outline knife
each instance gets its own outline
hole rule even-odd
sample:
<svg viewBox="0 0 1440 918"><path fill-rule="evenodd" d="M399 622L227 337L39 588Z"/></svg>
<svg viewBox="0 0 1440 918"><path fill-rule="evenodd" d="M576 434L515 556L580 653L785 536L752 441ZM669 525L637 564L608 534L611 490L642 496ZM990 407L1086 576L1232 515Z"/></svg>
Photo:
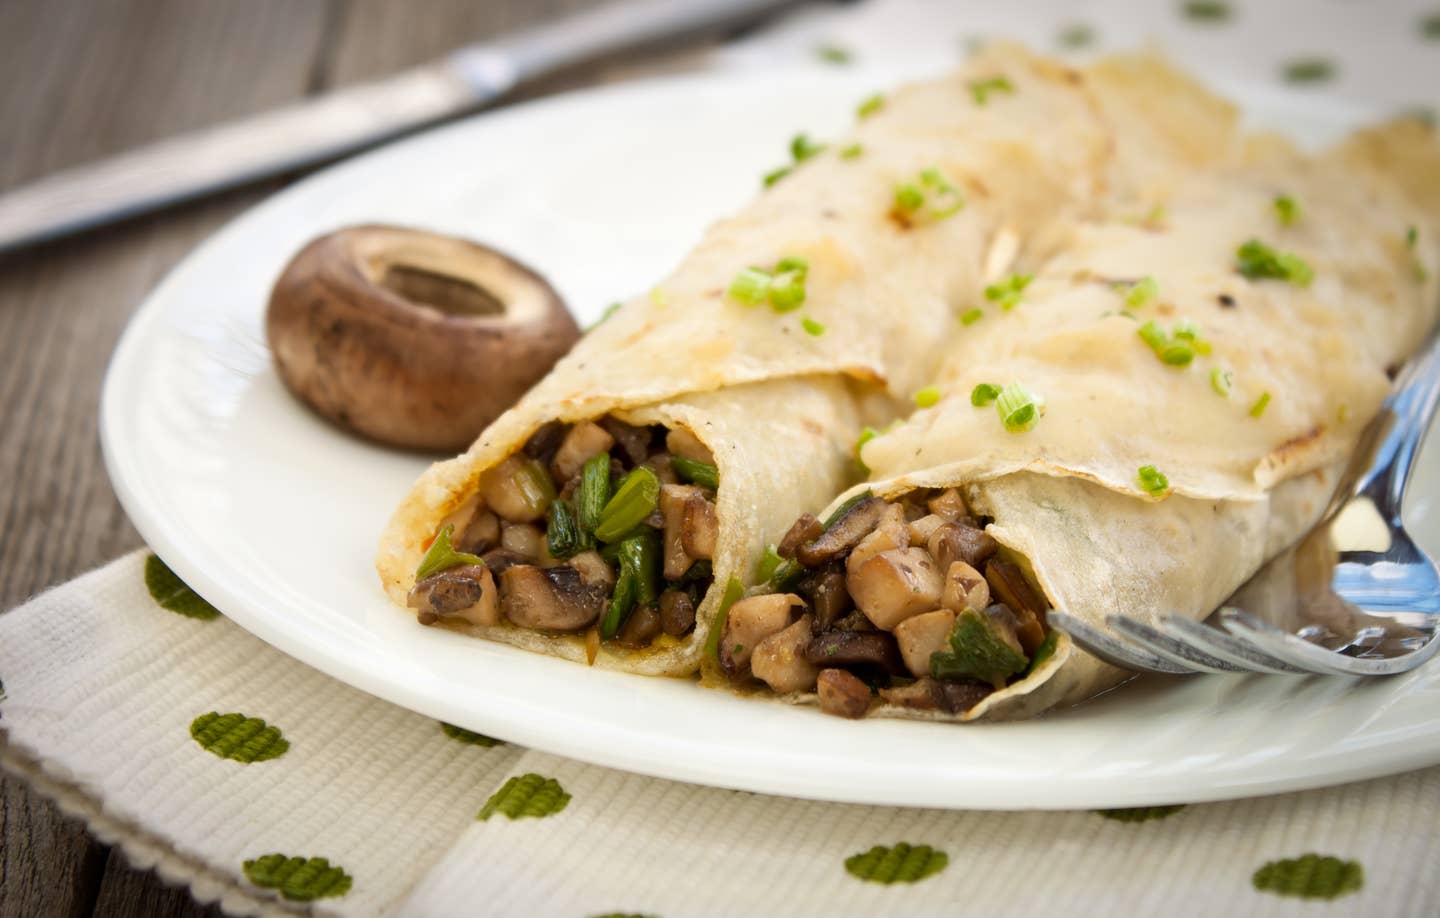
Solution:
<svg viewBox="0 0 1440 918"><path fill-rule="evenodd" d="M621 0L486 43L464 47L439 60L399 74L303 100L263 114L168 139L105 160L61 171L0 196L0 251L95 227L205 194L320 162L485 104L528 81L586 61L665 40L713 32L744 24L798 2L794 0Z"/></svg>

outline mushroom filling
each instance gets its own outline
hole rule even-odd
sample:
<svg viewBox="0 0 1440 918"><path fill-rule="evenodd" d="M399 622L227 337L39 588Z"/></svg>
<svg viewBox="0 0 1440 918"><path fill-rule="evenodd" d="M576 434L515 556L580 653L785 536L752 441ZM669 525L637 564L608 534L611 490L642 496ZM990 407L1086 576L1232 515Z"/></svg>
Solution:
<svg viewBox="0 0 1440 918"><path fill-rule="evenodd" d="M696 609L710 585L718 532L715 500L719 477L712 452L685 428L637 427L608 416L572 424L550 422L535 433L520 451L484 474L478 490L443 521L417 571L409 602L423 625L447 619L482 625L508 624L545 632L597 632L600 640L635 649L647 647L663 634L679 639L694 629Z"/></svg>
<svg viewBox="0 0 1440 918"><path fill-rule="evenodd" d="M1054 639L1046 624L1047 602L1018 566L1000 556L997 543L985 530L988 521L973 518L958 490L922 489L891 502L864 493L841 506L825 525L809 514L800 517L774 550L773 592L740 600L728 610L717 647L720 667L738 684L758 680L778 692L816 691L822 711L844 717L862 717L869 711L875 692L885 703L962 714L991 693L1024 676L1053 651Z"/></svg>

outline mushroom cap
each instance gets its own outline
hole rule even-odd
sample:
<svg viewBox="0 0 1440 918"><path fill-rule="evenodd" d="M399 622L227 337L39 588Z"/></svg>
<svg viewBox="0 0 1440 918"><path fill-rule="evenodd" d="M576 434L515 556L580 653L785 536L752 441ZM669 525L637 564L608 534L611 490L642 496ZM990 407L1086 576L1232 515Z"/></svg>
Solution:
<svg viewBox="0 0 1440 918"><path fill-rule="evenodd" d="M506 254L477 243L420 230L378 225L345 228L313 240L295 256L274 285L267 313L266 334L282 381L307 405L345 429L385 444L432 451L460 451L550 369L579 339L580 331L557 292L540 274Z"/></svg>

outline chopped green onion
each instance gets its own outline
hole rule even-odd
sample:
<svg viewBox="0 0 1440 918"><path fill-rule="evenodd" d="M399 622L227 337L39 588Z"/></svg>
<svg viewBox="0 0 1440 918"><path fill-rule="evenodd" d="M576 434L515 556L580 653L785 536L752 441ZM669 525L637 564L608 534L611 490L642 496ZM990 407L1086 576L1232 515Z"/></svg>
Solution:
<svg viewBox="0 0 1440 918"><path fill-rule="evenodd" d="M1014 274L1000 282L987 286L984 291L984 295L987 300L998 303L1005 312L1014 308L1021 300L1023 292L1033 279L1033 275L1023 274Z"/></svg>
<svg viewBox="0 0 1440 918"><path fill-rule="evenodd" d="M1418 230L1416 226L1412 225L1407 227L1405 238L1406 247L1412 250L1416 248L1418 237Z"/></svg>
<svg viewBox="0 0 1440 918"><path fill-rule="evenodd" d="M990 94L998 92L1013 94L1015 90L1013 85L1004 75L973 81L969 84L975 104L983 106L988 102Z"/></svg>
<svg viewBox="0 0 1440 918"><path fill-rule="evenodd" d="M623 302L612 302L604 311L598 319L587 328L587 331L592 330L602 324L619 310L623 306Z"/></svg>
<svg viewBox="0 0 1440 918"><path fill-rule="evenodd" d="M958 615L948 637L949 650L933 652L930 659L931 676L938 679L977 679L1001 688L1009 677L1024 670L1029 662L1013 633L1008 633L998 620L981 611L967 608Z"/></svg>
<svg viewBox="0 0 1440 918"><path fill-rule="evenodd" d="M1183 319L1175 324L1171 333L1167 334L1156 321L1150 320L1137 330L1137 334L1152 349L1162 362L1169 366L1182 367L1189 365L1197 354L1209 354L1212 350L1211 345L1200 337L1200 329L1192 322Z"/></svg>
<svg viewBox="0 0 1440 918"><path fill-rule="evenodd" d="M719 641L725 625L729 610L744 595L744 587L738 579L731 577L728 581L716 614L705 643L705 653L712 659L717 658Z"/></svg>
<svg viewBox="0 0 1440 918"><path fill-rule="evenodd" d="M1167 344L1157 352L1162 362L1169 366L1182 367L1189 365L1193 361L1196 352L1193 344L1183 340L1176 340Z"/></svg>
<svg viewBox="0 0 1440 918"><path fill-rule="evenodd" d="M809 139L808 135L802 132L794 136L791 141L790 148L792 157L797 164L806 160L826 150L826 145L813 142Z"/></svg>
<svg viewBox="0 0 1440 918"><path fill-rule="evenodd" d="M816 55L824 62L836 65L845 65L852 62L853 54L849 49L834 44L826 44L816 47Z"/></svg>
<svg viewBox="0 0 1440 918"><path fill-rule="evenodd" d="M775 169L765 174L762 180L764 187L769 188L790 174L793 170L793 165L787 165Z"/></svg>
<svg viewBox="0 0 1440 918"><path fill-rule="evenodd" d="M1332 78L1335 73L1335 65L1329 59L1314 57L1294 59L1284 64L1282 71L1285 81L1299 84L1324 82Z"/></svg>
<svg viewBox="0 0 1440 918"><path fill-rule="evenodd" d="M928 386L916 392L914 397L914 401L917 406L921 408L927 408L932 407L940 401L942 393L938 386Z"/></svg>
<svg viewBox="0 0 1440 918"><path fill-rule="evenodd" d="M967 326L971 325L983 318L984 312L978 308L972 308L961 314L960 319L962 325Z"/></svg>
<svg viewBox="0 0 1440 918"><path fill-rule="evenodd" d="M809 264L806 259L796 256L784 256L777 264L775 270L777 273L786 272L798 272L804 274L808 272Z"/></svg>
<svg viewBox="0 0 1440 918"><path fill-rule="evenodd" d="M1018 383L1011 383L1002 390L996 402L997 411L1006 429L1013 433L1025 432L1036 426L1043 409L1043 401L1032 394Z"/></svg>
<svg viewBox="0 0 1440 918"><path fill-rule="evenodd" d="M1440 40L1440 12L1432 12L1422 18L1419 23L1419 31L1424 38L1431 40Z"/></svg>
<svg viewBox="0 0 1440 918"><path fill-rule="evenodd" d="M1159 294L1158 282L1152 277L1147 276L1130 285L1124 299L1125 304L1132 308L1140 308L1157 298Z"/></svg>
<svg viewBox="0 0 1440 918"><path fill-rule="evenodd" d="M610 454L606 452L592 457L585 462L582 468L580 484L576 494L577 522L582 532L588 536L593 534L611 494L610 475Z"/></svg>
<svg viewBox="0 0 1440 918"><path fill-rule="evenodd" d="M809 317L803 317L801 323L802 327L806 333L817 337L824 334L826 327L821 323Z"/></svg>
<svg viewBox="0 0 1440 918"><path fill-rule="evenodd" d="M688 459L678 456L672 456L672 466L679 477L683 480L711 490L718 490L718 468L712 464Z"/></svg>
<svg viewBox="0 0 1440 918"><path fill-rule="evenodd" d="M774 576L775 572L784 560L779 554L774 543L766 546L763 554L757 563L754 578L757 583L766 583Z"/></svg>
<svg viewBox="0 0 1440 918"><path fill-rule="evenodd" d="M848 160L858 158L864 151L863 145L859 143L852 143L840 149L838 154L840 158Z"/></svg>
<svg viewBox="0 0 1440 918"><path fill-rule="evenodd" d="M862 447L876 437L880 435L879 431L871 426L864 427L855 444L854 449L855 458L863 474L868 475L871 471L862 458Z"/></svg>
<svg viewBox="0 0 1440 918"><path fill-rule="evenodd" d="M642 605L653 601L657 598L660 567L660 533L655 530L646 528L619 543L619 562L622 570L628 569L633 576L635 587L635 602Z"/></svg>
<svg viewBox="0 0 1440 918"><path fill-rule="evenodd" d="M862 119L868 118L883 109L885 102L885 96L882 94L875 94L863 100L857 108L857 116Z"/></svg>
<svg viewBox="0 0 1440 918"><path fill-rule="evenodd" d="M652 470L642 465L631 471L622 481L611 499L606 503L594 532L595 537L604 542L612 542L624 535L638 525L657 508L661 482Z"/></svg>
<svg viewBox="0 0 1440 918"><path fill-rule="evenodd" d="M997 399L1003 391L1002 387L988 383L980 383L971 392L971 402L973 406L978 407L986 406Z"/></svg>
<svg viewBox="0 0 1440 918"><path fill-rule="evenodd" d="M1217 367L1213 367L1210 374L1210 383L1213 390L1222 397L1228 398L1232 390L1233 372Z"/></svg>
<svg viewBox="0 0 1440 918"><path fill-rule="evenodd" d="M1137 330L1138 336L1157 353L1168 343L1168 337L1162 327L1155 320L1149 320Z"/></svg>
<svg viewBox="0 0 1440 918"><path fill-rule="evenodd" d="M584 534L580 531L570 508L564 501L558 500L551 504L546 534L546 543L549 554L557 559L567 559L586 548Z"/></svg>
<svg viewBox="0 0 1440 918"><path fill-rule="evenodd" d="M733 279L727 291L729 297L742 305L755 306L763 302L766 298L771 282L771 276L766 272L756 267L747 267L738 272Z"/></svg>
<svg viewBox="0 0 1440 918"><path fill-rule="evenodd" d="M1252 417L1258 418L1263 415L1271 399L1271 394L1266 390L1251 406L1248 413Z"/></svg>
<svg viewBox="0 0 1440 918"><path fill-rule="evenodd" d="M1093 43L1094 37L1094 32L1089 26L1081 23L1075 23L1064 27L1058 35L1056 40L1061 47L1068 50L1075 50L1087 47Z"/></svg>
<svg viewBox="0 0 1440 918"><path fill-rule="evenodd" d="M657 308L666 308L669 304L667 296L659 286L651 289L649 297L653 305Z"/></svg>
<svg viewBox="0 0 1440 918"><path fill-rule="evenodd" d="M636 586L635 575L626 565L621 564L610 602L600 624L600 637L607 639L615 637L634 605Z"/></svg>
<svg viewBox="0 0 1440 918"><path fill-rule="evenodd" d="M916 184L906 183L896 187L894 195L895 209L904 214L910 214L919 210L923 205L925 200L923 191Z"/></svg>
<svg viewBox="0 0 1440 918"><path fill-rule="evenodd" d="M1232 13L1228 4L1219 0L1189 0L1184 5L1183 10L1186 17L1196 21L1213 22L1221 22L1227 20Z"/></svg>
<svg viewBox="0 0 1440 918"><path fill-rule="evenodd" d="M806 290L805 286L806 274L804 270L788 270L777 274L771 279L768 289L768 299L773 310L778 313L790 312L801 307L806 299Z"/></svg>
<svg viewBox="0 0 1440 918"><path fill-rule="evenodd" d="M1140 488L1153 496L1160 497L1169 492L1169 485L1168 478L1153 465L1145 465L1138 468L1137 479Z"/></svg>
<svg viewBox="0 0 1440 918"><path fill-rule="evenodd" d="M1291 196L1281 194L1274 199L1273 204L1279 221L1282 226L1291 226L1297 221L1300 215L1300 208L1297 201Z"/></svg>
<svg viewBox="0 0 1440 918"><path fill-rule="evenodd" d="M448 523L438 532L416 570L415 580L420 581L432 575L457 566L466 565L485 565L485 561L476 555L454 550L451 539L454 526Z"/></svg>

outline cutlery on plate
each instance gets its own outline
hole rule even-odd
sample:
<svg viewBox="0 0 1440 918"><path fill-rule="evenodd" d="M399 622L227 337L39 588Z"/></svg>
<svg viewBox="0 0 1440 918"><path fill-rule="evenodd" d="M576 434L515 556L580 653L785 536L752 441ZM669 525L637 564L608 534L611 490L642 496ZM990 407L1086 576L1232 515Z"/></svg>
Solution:
<svg viewBox="0 0 1440 918"><path fill-rule="evenodd" d="M1202 672L1254 672L1300 674L1389 675L1413 670L1440 651L1440 578L1435 564L1405 531L1401 515L1403 499L1415 456L1440 399L1440 336L1436 336L1408 368L1377 418L1369 426L1322 520L1327 521L1354 502L1369 502L1388 529L1388 548L1382 551L1341 550L1330 585L1335 595L1361 610L1366 625L1337 640L1324 626L1312 625L1291 633L1235 607L1218 610L1218 626L1171 616L1152 625L1121 614L1107 617L1113 634L1058 610L1049 613L1049 624L1069 634L1077 644L1109 663L1131 670L1180 674Z"/></svg>
<svg viewBox="0 0 1440 918"><path fill-rule="evenodd" d="M577 64L629 49L738 26L796 4L798 0L621 0L488 42L464 47L435 62L375 81L330 92L252 117L174 137L107 159L56 173L0 196L0 251L94 227L250 181L311 165L489 103L517 86Z"/></svg>

